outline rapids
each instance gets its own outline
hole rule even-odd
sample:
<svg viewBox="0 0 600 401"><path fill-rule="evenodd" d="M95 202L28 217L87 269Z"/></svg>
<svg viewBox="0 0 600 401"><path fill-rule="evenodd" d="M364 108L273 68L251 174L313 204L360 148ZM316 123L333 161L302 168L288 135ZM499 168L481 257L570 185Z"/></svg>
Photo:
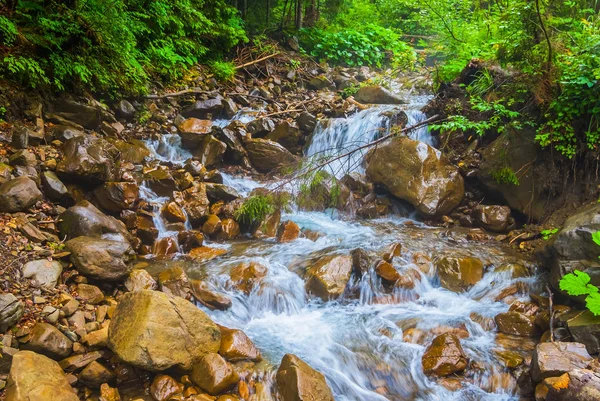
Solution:
<svg viewBox="0 0 600 401"><path fill-rule="evenodd" d="M245 238L226 244L207 243L207 246L227 247L229 254L202 265L184 260L158 261L148 270L154 272L173 264L183 264L191 278L204 279L233 300L233 307L226 311L205 311L219 324L242 329L260 349L265 360L255 367L252 379L272 387L277 366L285 353L294 353L324 374L338 401L386 400L503 401L518 400L515 381L494 352L506 348L526 354L527 340L517 349L498 341L496 333L488 328L495 315L508 310L508 304L496 300L503 291L521 281L524 289L535 284L532 278L514 279L494 269L510 263L527 263L522 257L496 244L468 241L466 230L430 227L411 217L411 212L382 219L354 221L338 217L334 211L318 212L295 211L282 217L294 221L303 229L319 233L319 239L300 238L290 243ZM302 277L305 267L322 255L347 254L356 247L380 256L391 243L402 243L402 256L394 259L394 267L402 273L415 268L422 278L412 290L397 290L391 294L385 292L379 279L372 271L350 283L339 300L324 302L307 294ZM390 106L376 106L344 119L335 119L319 123L306 153L307 157L338 154L385 134L390 128ZM465 352L476 365L469 368L464 377L446 379L446 386L422 373L421 359L426 347L435 336L450 329L468 331L468 337L461 340ZM486 274L481 281L465 293L454 293L441 287L431 261L437 256L450 253L471 255L481 259L486 266ZM248 296L228 285L228 272L239 262L258 261L269 269L266 278ZM158 161L180 163L192 155L183 150L175 137L163 135L162 139L147 143ZM224 183L246 196L256 187L273 185L223 173ZM341 160L329 168L336 176L349 171L361 171L361 155L357 154L348 160ZM415 96L414 101L405 108L411 124L425 119L419 108L427 99ZM435 141L424 127L411 134L413 138L435 146ZM165 201L144 188L144 197L158 208ZM163 223L157 222L161 237L168 235ZM510 299L527 298L527 293L518 293ZM456 391L448 390L458 382L463 387ZM260 400L276 399L263 395Z"/></svg>

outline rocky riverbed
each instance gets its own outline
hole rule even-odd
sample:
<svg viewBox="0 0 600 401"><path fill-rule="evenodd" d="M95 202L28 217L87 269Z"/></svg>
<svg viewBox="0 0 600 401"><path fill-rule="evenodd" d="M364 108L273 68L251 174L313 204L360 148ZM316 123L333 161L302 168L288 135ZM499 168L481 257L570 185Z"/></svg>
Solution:
<svg viewBox="0 0 600 401"><path fill-rule="evenodd" d="M3 124L0 145L0 247L3 279L0 297L0 331L2 335L0 382L5 400L188 400L519 400L598 400L600 392L597 355L600 350L600 319L578 309L577 301L557 297L550 303L548 288L555 290L561 276L577 267L597 277L598 258L590 234L600 229L600 208L595 204L568 219L561 230L532 256L531 232L523 228L516 204L484 196L471 180L477 176L465 162L452 163L425 127L396 136L371 149L359 149L370 142L428 118L421 110L430 99L425 78L393 77L384 88L369 69L327 69L314 64L305 72L280 71L265 75L259 67L249 68L236 86L219 87L212 78L199 76L196 89L129 102L125 100L107 106L91 98L27 99L21 106L22 118ZM278 193L291 201L275 205L257 221L248 222L239 211L250 196ZM355 149L361 150L320 168L318 178L289 180L293 172ZM343 99L337 91L363 82L353 97ZM482 156L471 150L468 161Z"/></svg>

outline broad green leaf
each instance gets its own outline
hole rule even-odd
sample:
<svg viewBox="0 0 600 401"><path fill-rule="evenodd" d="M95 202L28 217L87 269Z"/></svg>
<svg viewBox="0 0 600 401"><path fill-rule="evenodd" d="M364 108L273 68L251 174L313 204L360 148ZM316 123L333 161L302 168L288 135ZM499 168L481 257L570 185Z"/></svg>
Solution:
<svg viewBox="0 0 600 401"><path fill-rule="evenodd" d="M598 291L593 291L590 287L596 287L587 284L590 282L590 276L586 273L577 270L572 273L566 274L560 281L559 285L561 290L566 291L568 294L574 296L585 295Z"/></svg>
<svg viewBox="0 0 600 401"><path fill-rule="evenodd" d="M592 234L592 238L595 243L600 246L600 231L597 231Z"/></svg>
<svg viewBox="0 0 600 401"><path fill-rule="evenodd" d="M586 299L586 305L589 310L596 316L600 315L600 293L595 292L597 293L590 294Z"/></svg>

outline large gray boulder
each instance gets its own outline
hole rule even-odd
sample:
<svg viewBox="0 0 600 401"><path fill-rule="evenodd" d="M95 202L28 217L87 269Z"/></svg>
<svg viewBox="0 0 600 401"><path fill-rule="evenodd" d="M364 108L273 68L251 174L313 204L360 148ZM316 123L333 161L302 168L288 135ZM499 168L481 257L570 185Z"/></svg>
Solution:
<svg viewBox="0 0 600 401"><path fill-rule="evenodd" d="M126 278L133 269L133 265L129 263L134 257L135 253L129 243L121 241L116 241L90 237L82 236L67 241L66 247L71 253L70 257L71 261L79 272L84 275L93 279L113 281Z"/></svg>
<svg viewBox="0 0 600 401"><path fill-rule="evenodd" d="M46 259L41 259L28 262L22 266L22 274L24 278L29 278L35 280L40 285L48 289L51 289L55 287L63 269L62 265L58 260L50 261Z"/></svg>
<svg viewBox="0 0 600 401"><path fill-rule="evenodd" d="M249 139L246 143L246 149L250 160L255 169L262 173L268 173L274 170L293 165L296 161L296 157L290 153L287 149L278 143L269 140L261 139Z"/></svg>
<svg viewBox="0 0 600 401"><path fill-rule="evenodd" d="M124 223L110 216L104 214L88 201L82 201L63 212L59 217L58 227L62 238L66 237L70 239L82 236L88 236L92 237L117 240L115 239L130 240L130 235Z"/></svg>
<svg viewBox="0 0 600 401"><path fill-rule="evenodd" d="M205 355L218 352L221 342L221 335L218 326L202 311L193 304L182 298L169 296L161 292L145 290L125 294L118 304L109 328L109 348L123 361L134 366L151 371L161 371L174 367L189 371Z"/></svg>
<svg viewBox="0 0 600 401"><path fill-rule="evenodd" d="M424 143L402 136L398 136L384 142L373 149L366 155L366 174L373 183L381 185L396 197L410 203L423 215L427 217L438 217L448 214L460 204L464 196L464 181L457 168L450 163L439 151Z"/></svg>
<svg viewBox="0 0 600 401"><path fill-rule="evenodd" d="M30 177L22 176L3 183L0 186L0 212L5 212L12 213L27 210L33 206L42 199L42 194L35 182Z"/></svg>
<svg viewBox="0 0 600 401"><path fill-rule="evenodd" d="M360 88L354 97L357 102L369 104L402 104L406 103L405 101L385 88L377 85L373 85L371 86L364 86Z"/></svg>

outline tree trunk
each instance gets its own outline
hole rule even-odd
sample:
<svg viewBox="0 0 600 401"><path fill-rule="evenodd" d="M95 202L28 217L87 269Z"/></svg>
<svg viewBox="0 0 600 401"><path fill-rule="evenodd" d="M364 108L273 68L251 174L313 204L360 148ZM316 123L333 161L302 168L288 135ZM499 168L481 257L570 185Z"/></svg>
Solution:
<svg viewBox="0 0 600 401"><path fill-rule="evenodd" d="M315 26L316 22L318 21L319 17L318 13L317 0L310 0L306 7L304 21L304 26L311 27Z"/></svg>
<svg viewBox="0 0 600 401"><path fill-rule="evenodd" d="M302 0L296 0L296 14L295 23L296 29L301 29L302 27Z"/></svg>
<svg viewBox="0 0 600 401"><path fill-rule="evenodd" d="M270 22L271 0L266 0L266 26L268 30L270 23Z"/></svg>

